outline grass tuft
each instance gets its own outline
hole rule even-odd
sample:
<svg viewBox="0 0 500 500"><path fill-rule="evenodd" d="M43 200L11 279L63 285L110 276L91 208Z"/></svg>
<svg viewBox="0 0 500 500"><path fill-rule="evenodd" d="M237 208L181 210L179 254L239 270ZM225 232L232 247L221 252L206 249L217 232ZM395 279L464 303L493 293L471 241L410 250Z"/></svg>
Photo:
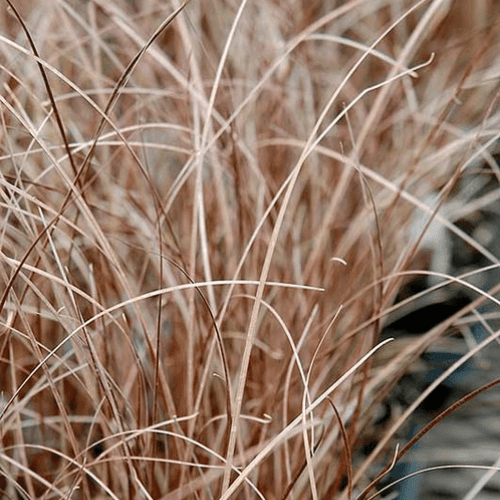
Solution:
<svg viewBox="0 0 500 500"><path fill-rule="evenodd" d="M399 382L421 366L423 352L456 335L471 313L484 322L480 302L498 303L495 290L482 286L470 269L453 274L436 239L449 234L496 266L499 262L480 234L471 234L453 218L459 210L476 209L492 193L462 200L466 176L482 171L498 177L500 45L499 6L494 0L290 1L286 2L113 0L38 2L6 0L0 10L0 186L0 490L2 498L149 499L373 499L381 480L413 443L397 448L421 402L434 387L422 388L404 409L381 421L380 409L392 404ZM409 336L389 327L439 293L463 289L469 300L420 335ZM450 413L484 391L478 388L433 417L425 432L445 424ZM404 294L411 282L426 275L436 291ZM462 364L480 350L478 346L462 358Z"/></svg>

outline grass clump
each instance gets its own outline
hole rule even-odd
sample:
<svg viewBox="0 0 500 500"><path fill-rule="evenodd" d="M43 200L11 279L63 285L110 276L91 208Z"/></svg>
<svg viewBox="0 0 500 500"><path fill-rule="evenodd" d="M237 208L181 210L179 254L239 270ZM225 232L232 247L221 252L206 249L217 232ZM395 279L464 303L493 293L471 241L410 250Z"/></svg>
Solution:
<svg viewBox="0 0 500 500"><path fill-rule="evenodd" d="M100 1L6 2L1 9L1 203L0 468L0 488L5 498L222 498L361 498L374 491L365 489L392 459L408 414L384 424L378 419L380 406L390 401L390 392L423 351L472 308L468 306L422 336L382 342L384 326L403 304L395 298L412 273L431 269L419 259L419 247L427 243L428 223L453 195L464 174L480 167L499 173L492 154L499 135L498 85L500 64L498 6L493 0L453 2L404 0L217 2ZM424 202L433 193L439 197L435 210ZM412 220L424 214L424 223L415 230ZM454 225L438 216L439 227ZM480 241L475 250L487 254Z"/></svg>

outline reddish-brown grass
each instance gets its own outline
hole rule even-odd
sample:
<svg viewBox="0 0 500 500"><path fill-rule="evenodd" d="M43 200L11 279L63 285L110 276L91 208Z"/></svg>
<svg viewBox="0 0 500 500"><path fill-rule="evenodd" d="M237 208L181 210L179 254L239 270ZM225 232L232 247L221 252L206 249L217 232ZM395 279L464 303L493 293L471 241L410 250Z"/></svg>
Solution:
<svg viewBox="0 0 500 500"><path fill-rule="evenodd" d="M465 169L488 159L499 133L498 87L500 62L498 4L494 0L442 1L276 1L191 0L187 5L149 0L4 2L0 9L1 91L1 179L0 490L4 498L226 499L231 498L355 498L392 459L399 422L386 428L374 427L380 404L423 349L445 332L451 321L414 340L379 345L381 332L401 285L415 265L419 241L411 234L411 220L426 195L441 189L444 203ZM372 439L381 444L371 456L364 446Z"/></svg>

